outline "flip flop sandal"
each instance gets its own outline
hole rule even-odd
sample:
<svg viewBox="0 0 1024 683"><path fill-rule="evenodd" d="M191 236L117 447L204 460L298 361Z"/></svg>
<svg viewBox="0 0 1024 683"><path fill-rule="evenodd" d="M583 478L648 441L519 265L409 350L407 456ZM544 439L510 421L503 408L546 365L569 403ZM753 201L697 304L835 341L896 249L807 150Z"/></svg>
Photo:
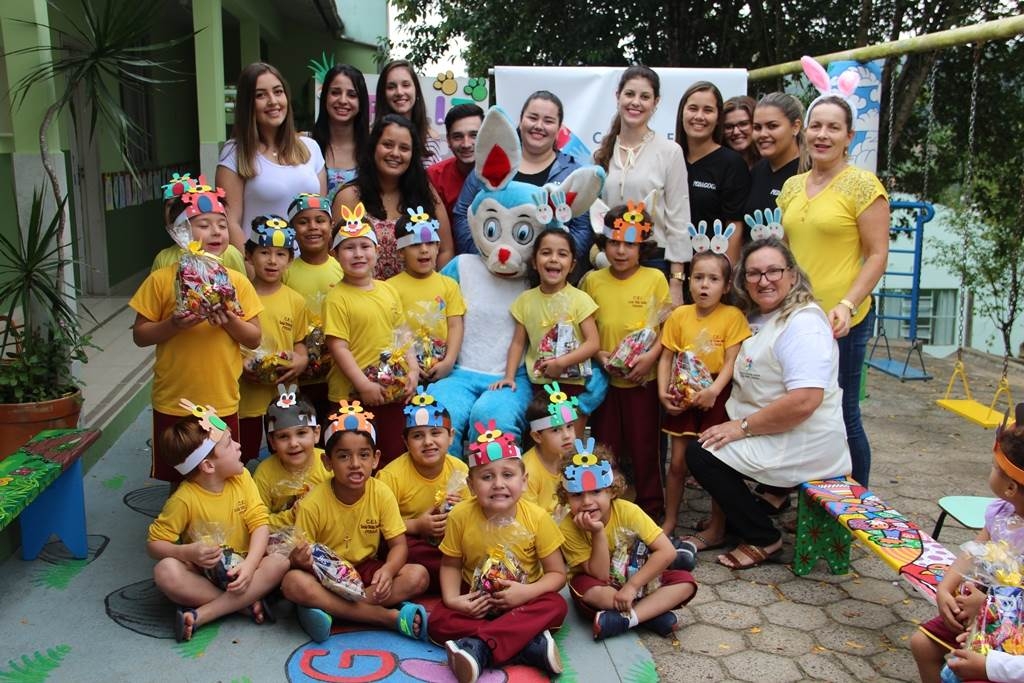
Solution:
<svg viewBox="0 0 1024 683"><path fill-rule="evenodd" d="M263 617L262 621L258 621L256 614L250 607L248 611L251 620L258 625L276 623L276 618L266 598L258 600Z"/></svg>
<svg viewBox="0 0 1024 683"><path fill-rule="evenodd" d="M197 610L193 608L181 607L177 607L174 628L174 634L176 642L180 643L189 641L192 637L199 626L198 621ZM193 620L191 625L185 624L185 614L191 613ZM187 639L185 636L185 628L190 628Z"/></svg>
<svg viewBox="0 0 1024 683"><path fill-rule="evenodd" d="M427 627L428 613L423 605L411 602L402 602L399 608L399 616L397 622L397 628L400 633L408 638L415 640L424 641L428 640ZM419 636L415 632L415 616L420 615Z"/></svg>
<svg viewBox="0 0 1024 683"><path fill-rule="evenodd" d="M720 541L713 544L708 541L705 537L698 533L694 533L683 537L678 542L688 541L694 545L698 552L702 552L708 550L713 550L725 547L727 544L724 538Z"/></svg>
<svg viewBox="0 0 1024 683"><path fill-rule="evenodd" d="M737 570L742 570L751 568L766 563L775 561L781 556L782 547L770 553L766 553L762 548L748 544L741 544L729 552L724 554L718 559L718 563L727 568ZM744 560L754 560L750 563L745 565ZM722 561L723 558L727 560L729 564Z"/></svg>

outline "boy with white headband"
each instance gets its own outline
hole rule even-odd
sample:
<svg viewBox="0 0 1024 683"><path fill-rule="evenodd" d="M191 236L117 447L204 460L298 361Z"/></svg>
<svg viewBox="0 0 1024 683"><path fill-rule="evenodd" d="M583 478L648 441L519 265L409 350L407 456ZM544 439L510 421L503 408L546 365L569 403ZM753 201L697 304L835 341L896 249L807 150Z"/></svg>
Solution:
<svg viewBox="0 0 1024 683"><path fill-rule="evenodd" d="M550 514L557 508L562 472L561 468L564 456L572 452L575 438L575 423L578 418L578 399L563 392L557 382L542 385L545 393L536 395L527 408L526 417L535 446L522 455L527 476L527 490L523 494L524 499L536 504Z"/></svg>
<svg viewBox="0 0 1024 683"><path fill-rule="evenodd" d="M165 504L159 516L149 527L147 553L158 561L153 570L156 586L173 602L178 604L174 631L177 642L190 640L198 627L233 612L247 613L255 623L273 622L273 617L264 598L279 585L288 567L288 559L279 555L265 556L269 533L267 509L261 500L252 478L240 461L240 445L233 440L231 431L210 406L201 406L182 399L181 405L189 414L159 435L163 457L185 479ZM218 528L224 531L224 538L211 538L211 531Z"/></svg>

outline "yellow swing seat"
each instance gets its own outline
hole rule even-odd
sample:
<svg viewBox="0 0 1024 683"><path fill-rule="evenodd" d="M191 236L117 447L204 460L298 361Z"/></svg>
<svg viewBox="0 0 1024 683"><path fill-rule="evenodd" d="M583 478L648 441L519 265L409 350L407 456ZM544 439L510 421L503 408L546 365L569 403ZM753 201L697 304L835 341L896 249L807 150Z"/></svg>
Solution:
<svg viewBox="0 0 1024 683"><path fill-rule="evenodd" d="M957 360L944 397L935 401L940 407L969 420L987 429L994 429L1001 424L1004 413L996 409L1001 395L1005 394L1008 406L1014 406L1010 390L1010 386L1005 374L1001 378L991 403L987 406L973 399L970 390L964 364L961 360ZM965 399L956 399L950 398L955 380L959 377L964 390Z"/></svg>

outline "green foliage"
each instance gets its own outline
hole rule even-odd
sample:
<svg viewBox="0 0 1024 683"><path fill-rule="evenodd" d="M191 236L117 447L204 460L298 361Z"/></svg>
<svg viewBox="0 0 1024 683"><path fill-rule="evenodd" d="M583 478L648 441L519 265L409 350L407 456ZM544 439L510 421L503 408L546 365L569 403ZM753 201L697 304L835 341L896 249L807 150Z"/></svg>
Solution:
<svg viewBox="0 0 1024 683"><path fill-rule="evenodd" d="M48 649L45 654L37 651L31 656L23 654L19 663L14 660L8 660L8 669L0 669L0 681L15 683L41 683L46 680L51 672L59 667L64 657L71 651L71 647L67 645L58 645L57 647Z"/></svg>
<svg viewBox="0 0 1024 683"><path fill-rule="evenodd" d="M19 216L14 237L10 238L0 234L0 304L9 322L20 309L24 322L20 328L8 323L0 336L0 348L6 352L0 363L0 403L19 403L52 400L75 390L76 386L71 371L72 361L86 362L86 349L92 346L88 337L80 334L77 314L68 302L60 274L73 263L63 255L58 236L60 229L58 217L64 210L63 199L49 222L45 223L42 195L34 195L27 227L23 226Z"/></svg>

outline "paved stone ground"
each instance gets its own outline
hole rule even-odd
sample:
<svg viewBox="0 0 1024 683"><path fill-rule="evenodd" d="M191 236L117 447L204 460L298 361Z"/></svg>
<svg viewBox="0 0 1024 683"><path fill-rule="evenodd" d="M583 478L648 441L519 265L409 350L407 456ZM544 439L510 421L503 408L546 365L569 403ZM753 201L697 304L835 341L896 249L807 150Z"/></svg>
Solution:
<svg viewBox="0 0 1024 683"><path fill-rule="evenodd" d="M700 587L692 604L677 612L682 625L675 642L644 634L643 641L653 654L661 681L774 681L917 681L917 672L909 648L909 638L919 622L932 616L935 608L870 552L854 545L852 574L832 577L823 562L807 577L795 577L788 564L767 565L744 571L733 571L714 563L718 551L702 552L696 574ZM987 485L993 433L937 407L933 402L943 394L955 360L926 358L927 369L937 378L928 382L901 382L872 369L869 374L867 400L861 405L873 449L871 488L884 500L930 533L939 511L935 501L945 495L991 495ZM966 357L975 398L987 404L994 393L1000 370L1000 361L969 353ZM680 534L708 513L709 499L703 491L687 490L685 509L680 518ZM948 520L941 534L941 541L953 551L975 534ZM1024 399L1024 369L1011 365L1010 382ZM788 560L792 552L792 533L784 532ZM795 510L780 517L783 524L795 522Z"/></svg>

